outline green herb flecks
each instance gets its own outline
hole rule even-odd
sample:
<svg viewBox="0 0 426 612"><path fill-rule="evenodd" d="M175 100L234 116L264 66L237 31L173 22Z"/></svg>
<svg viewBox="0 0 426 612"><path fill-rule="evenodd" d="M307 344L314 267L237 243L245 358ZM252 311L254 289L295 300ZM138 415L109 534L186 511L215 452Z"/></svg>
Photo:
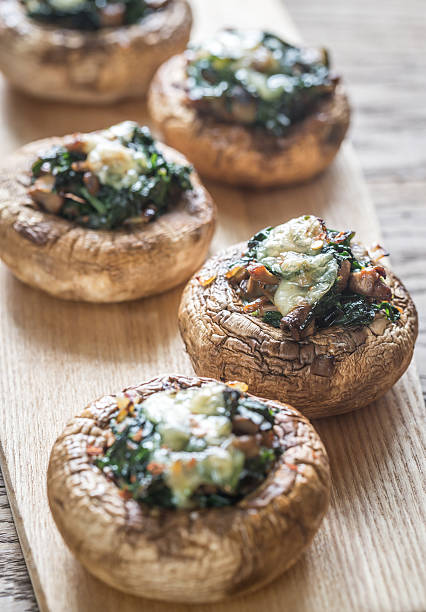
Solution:
<svg viewBox="0 0 426 612"><path fill-rule="evenodd" d="M276 328L280 328L281 321L282 317L281 313L277 311L268 311L263 314L262 319L264 322Z"/></svg>

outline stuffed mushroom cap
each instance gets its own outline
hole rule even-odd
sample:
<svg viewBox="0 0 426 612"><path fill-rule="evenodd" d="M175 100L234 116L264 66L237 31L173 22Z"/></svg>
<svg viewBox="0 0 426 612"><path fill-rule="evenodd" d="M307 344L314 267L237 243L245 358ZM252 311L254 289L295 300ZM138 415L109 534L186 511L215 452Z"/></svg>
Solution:
<svg viewBox="0 0 426 612"><path fill-rule="evenodd" d="M18 279L31 286L63 299L96 302L117 302L135 299L163 292L185 281L204 261L214 230L215 206L194 170L190 175L192 188L182 193L178 201L170 206L166 212L148 223L135 225L128 229L121 227L112 230L87 228L37 206L28 194L31 184L31 169L38 156L55 145L62 146L67 137L45 139L28 144L12 155L0 169L0 257ZM168 146L155 143L167 162L185 165L186 159Z"/></svg>
<svg viewBox="0 0 426 612"><path fill-rule="evenodd" d="M346 133L349 124L350 110L346 95L341 85L337 86L333 94L319 103L313 112L292 126L285 135L277 137L238 123L225 122L206 114L201 114L189 104L185 84L187 80L185 55L179 55L170 59L159 69L152 82L148 98L149 111L154 123L168 144L178 148L195 164L200 174L212 179L235 185L258 187L282 186L307 180L322 172L333 160Z"/></svg>
<svg viewBox="0 0 426 612"><path fill-rule="evenodd" d="M57 526L70 549L87 569L102 580L119 589L139 596L177 602L213 602L254 590L268 583L293 564L317 531L328 503L330 482L328 462L325 450L313 427L298 411L286 405L248 396L276 411L274 431L283 452L262 484L236 504L224 507L196 509L168 509L150 506L123 495L123 491L96 466L91 453L100 447L105 447L111 434L110 421L117 412L117 396L106 396L89 405L83 413L70 421L52 449L47 478L49 504ZM144 400L168 388L186 389L218 382L213 380L178 376L163 376L126 390Z"/></svg>
<svg viewBox="0 0 426 612"><path fill-rule="evenodd" d="M36 97L66 102L96 104L111 103L121 99L145 96L154 71L168 58L184 49L188 41L192 22L192 13L187 0L170 0L163 8L148 15L138 23L126 26L103 28L95 32L81 31L49 25L28 17L20 0L1 0L0 5L0 69L13 86Z"/></svg>
<svg viewBox="0 0 426 612"><path fill-rule="evenodd" d="M179 328L197 375L211 376L221 380L244 379L256 395L290 403L310 418L324 417L351 411L366 406L386 393L407 369L412 357L418 326L416 309L405 287L392 271L387 270L387 286L393 294L392 303L400 313L397 322L389 321L380 311L369 324L349 326L337 325L315 330L313 334L297 339L286 329L278 328L245 310L238 293L225 276L247 248L246 242L231 247L208 260L190 281L184 291L179 309Z"/></svg>

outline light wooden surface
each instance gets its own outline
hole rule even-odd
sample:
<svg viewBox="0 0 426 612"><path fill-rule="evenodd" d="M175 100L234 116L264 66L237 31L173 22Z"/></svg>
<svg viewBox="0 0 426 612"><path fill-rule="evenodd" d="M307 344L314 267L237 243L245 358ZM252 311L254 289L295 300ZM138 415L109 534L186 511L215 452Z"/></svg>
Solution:
<svg viewBox="0 0 426 612"><path fill-rule="evenodd" d="M164 317L165 310L176 308L179 292L172 292L159 299L125 305L101 307L60 303L20 285L1 269L0 280L1 303L0 326L3 340L0 361L3 395L0 434L8 461L5 474L8 479L20 483L11 497L41 607L52 610L132 609L159 611L171 608L130 599L101 586L74 563L53 527L46 509L43 472L51 443L67 418L93 397L164 369L191 371L177 334L175 317ZM423 408L413 369L378 406L318 424L330 454L334 478L333 499L329 515L308 554L278 583L247 599L216 610L326 610L419 611L425 609L424 574L421 547L425 539L421 529L420 468L420 418ZM382 218L388 247L392 248L394 266L415 290L418 304L424 305L425 279L419 255L426 214L419 203L424 196L420 144L409 146L424 124L424 110L411 96L422 93L409 60L421 52L421 43L408 36L395 52L389 26L419 31L421 20L406 8L420 8L420 1L386 2L381 11L365 0L354 3L332 0L327 8L312 1L287 0L307 39L327 42L339 57L339 68L345 69L354 101L362 113L353 130ZM313 185L280 194L255 195L212 186L212 192L219 204L221 223L212 249L246 237L252 230L304 210L321 213L333 222L356 227L365 238L374 237L377 227L350 148L329 173ZM72 113L70 109L36 104L8 92L1 97L3 122L0 137L4 153L33 138L78 129L92 129L126 117L142 119L141 109L127 104L109 111ZM9 529L0 530L0 610L34 609L27 580ZM259 2L245 2L244 19L282 31L284 23L278 0L262 2L260 18L253 18ZM196 1L204 9L199 31L212 30L224 14L226 23L236 22L237 3ZM385 66L383 82L374 89L381 73L369 56L359 62L360 40L378 54L380 66ZM398 67L406 67L410 99L398 90ZM3 503L0 516L10 526L10 518ZM380 46L380 32L388 42L388 52ZM380 128L371 129L378 121L384 135L381 141ZM357 37L350 46L350 31ZM366 27L370 36L360 36Z"/></svg>

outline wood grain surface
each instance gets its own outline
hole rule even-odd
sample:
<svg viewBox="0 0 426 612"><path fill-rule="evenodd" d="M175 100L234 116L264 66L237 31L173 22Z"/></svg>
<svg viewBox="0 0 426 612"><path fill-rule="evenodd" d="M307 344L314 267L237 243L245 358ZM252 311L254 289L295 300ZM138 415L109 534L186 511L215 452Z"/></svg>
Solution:
<svg viewBox="0 0 426 612"><path fill-rule="evenodd" d="M23 547L42 610L145 610L160 611L172 608L121 596L88 576L72 559L53 526L46 507L44 474L49 448L65 421L88 401L105 392L165 370L191 372L177 332L175 313L179 290L155 299L118 306L101 307L61 303L21 285L0 269L0 328L3 340L0 361L2 404L0 431L7 484L18 483L11 498ZM423 403L413 367L382 402L364 410L316 424L329 450L333 473L333 497L330 512L309 553L277 583L251 597L227 606L215 606L214 610L356 610L420 612L426 608L424 565L425 532L422 528L421 470L423 459L420 437ZM426 231L424 149L420 148L426 127L426 90L421 60L426 54L425 18L421 0L379 2L334 0L319 4L313 0L286 0L306 39L326 43L334 52L339 70L344 72L356 113L352 134L377 206L386 245L392 250L394 267L410 287L423 318L426 307L426 280L420 255ZM377 236L377 224L351 148L347 147L332 170L312 185L279 193L255 194L209 185L219 205L220 223L212 250L246 237L253 229L305 211L321 213L333 222L355 227L366 240ZM143 109L127 103L102 112L36 103L9 91L2 82L0 101L0 147L4 154L34 138L80 129L93 129L126 118L143 119ZM36 608L4 493L0 488L0 610L32 610ZM242 21L283 31L289 26L278 0L264 2L246 1L241 14L237 2L197 0L194 4L203 8L197 27L198 34L216 29L215 24ZM422 317L418 355L425 381L426 345ZM177 610L196 610L192 607L172 607Z"/></svg>

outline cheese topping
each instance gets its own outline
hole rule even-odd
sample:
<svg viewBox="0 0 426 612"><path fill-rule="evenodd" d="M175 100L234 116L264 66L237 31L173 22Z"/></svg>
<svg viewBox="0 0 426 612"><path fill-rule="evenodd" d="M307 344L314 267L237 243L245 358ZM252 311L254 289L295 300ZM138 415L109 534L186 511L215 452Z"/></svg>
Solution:
<svg viewBox="0 0 426 612"><path fill-rule="evenodd" d="M249 65L250 61L259 51L263 52L265 50L262 46L263 35L261 31L255 30L236 31L228 29L225 29L218 32L214 38L205 42L201 47L197 48L197 53L198 57L208 56L213 55L219 58L223 57L241 63L238 65Z"/></svg>
<svg viewBox="0 0 426 612"><path fill-rule="evenodd" d="M282 94L282 81L288 78L284 75L277 75L283 77L278 85L275 75L269 78L267 73L279 69L279 62L274 56L273 51L263 45L263 32L256 30L238 31L225 29L217 33L216 37L197 49L196 54L197 60L212 57L218 58L212 62L214 67L220 69L223 58L231 62L231 68L248 87L254 87L263 99L272 99Z"/></svg>
<svg viewBox="0 0 426 612"><path fill-rule="evenodd" d="M126 121L105 130L83 135L82 139L85 144L84 150L87 155L86 164L88 169L97 176L102 184L108 185L116 189L129 188L137 182L139 177L146 170L148 161L143 153L127 146L131 139L137 124L131 121Z"/></svg>
<svg viewBox="0 0 426 612"><path fill-rule="evenodd" d="M86 0L50 0L49 3L51 7L57 10L62 11L68 11L80 9L84 7ZM32 3L35 5L40 4L38 0ZM30 3L26 3L29 4L29 8L32 8Z"/></svg>
<svg viewBox="0 0 426 612"><path fill-rule="evenodd" d="M264 265L273 269L279 270L282 279L274 295L274 304L284 317L296 307L307 304L312 306L327 293L335 283L338 273L338 263L331 253L322 253L323 243L321 237L323 233L323 228L319 218L312 216L302 216L272 229L267 237L259 246L257 250L257 260Z"/></svg>
<svg viewBox="0 0 426 612"><path fill-rule="evenodd" d="M148 420L157 425L158 438L153 443L151 461L161 466L164 479L172 493L172 502L179 507L185 507L193 492L201 485L212 485L233 490L237 484L244 464L245 457L243 453L232 445L233 437L231 419L225 415L224 386L218 383L208 383L200 387L194 387L176 392L170 391L159 392L146 399L141 406Z"/></svg>

